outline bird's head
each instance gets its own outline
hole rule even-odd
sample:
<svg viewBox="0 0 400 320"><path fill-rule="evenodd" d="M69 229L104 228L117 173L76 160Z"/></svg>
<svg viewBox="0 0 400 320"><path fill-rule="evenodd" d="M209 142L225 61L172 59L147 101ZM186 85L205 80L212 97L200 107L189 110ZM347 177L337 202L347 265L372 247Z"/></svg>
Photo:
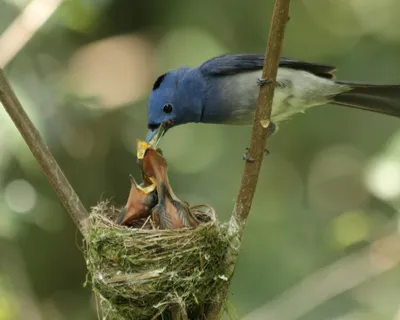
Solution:
<svg viewBox="0 0 400 320"><path fill-rule="evenodd" d="M151 140L162 124L164 125L163 131L160 137L165 134L166 131L175 126L191 122L199 122L201 117L202 108L201 87L198 83L200 78L196 74L197 70L184 67L174 70L159 76L154 83L148 104L148 127L149 131L146 138L146 143Z"/></svg>
<svg viewBox="0 0 400 320"><path fill-rule="evenodd" d="M140 186L131 176L131 187L127 203L121 211L120 216L118 217L116 222L119 224L127 224L134 220L145 218L150 215L152 208L157 204L158 200L156 192L156 186L153 184L146 186Z"/></svg>

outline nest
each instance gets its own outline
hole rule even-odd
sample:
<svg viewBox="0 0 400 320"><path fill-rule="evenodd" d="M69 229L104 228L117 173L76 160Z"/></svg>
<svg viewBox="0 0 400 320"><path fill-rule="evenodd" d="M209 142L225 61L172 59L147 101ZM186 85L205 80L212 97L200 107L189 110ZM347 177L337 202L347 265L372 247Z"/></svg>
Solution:
<svg viewBox="0 0 400 320"><path fill-rule="evenodd" d="M226 235L227 227L218 223L213 209L205 206L193 207L192 212L202 223L197 229L155 230L149 220L141 222L141 227L135 228L116 225L114 221L120 210L106 202L101 202L93 209L88 220L88 226L85 238L84 252L89 272L88 281L99 298L103 319L133 319L137 320L160 319L170 319L173 311L178 310L183 314L187 314L190 319L203 319L209 304L218 294L227 279L224 275L222 262L230 240Z"/></svg>

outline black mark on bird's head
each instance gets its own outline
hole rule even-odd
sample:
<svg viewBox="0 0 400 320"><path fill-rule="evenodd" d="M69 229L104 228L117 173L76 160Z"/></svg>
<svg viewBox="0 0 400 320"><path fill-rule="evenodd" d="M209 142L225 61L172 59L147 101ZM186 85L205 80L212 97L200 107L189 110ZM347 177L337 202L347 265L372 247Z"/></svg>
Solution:
<svg viewBox="0 0 400 320"><path fill-rule="evenodd" d="M164 79L165 78L167 74L165 74L167 73L163 74L157 78L153 86L153 90L155 90L160 87L161 84Z"/></svg>

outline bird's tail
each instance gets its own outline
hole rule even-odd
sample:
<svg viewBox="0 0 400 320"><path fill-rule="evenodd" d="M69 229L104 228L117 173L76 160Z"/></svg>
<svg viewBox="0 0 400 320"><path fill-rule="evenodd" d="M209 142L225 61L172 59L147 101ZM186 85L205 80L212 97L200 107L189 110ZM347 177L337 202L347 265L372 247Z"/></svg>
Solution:
<svg viewBox="0 0 400 320"><path fill-rule="evenodd" d="M360 109L362 109L384 114L400 117L400 85L383 85L341 81L335 81L336 83L350 87L350 90L339 94L333 97L332 103Z"/></svg>

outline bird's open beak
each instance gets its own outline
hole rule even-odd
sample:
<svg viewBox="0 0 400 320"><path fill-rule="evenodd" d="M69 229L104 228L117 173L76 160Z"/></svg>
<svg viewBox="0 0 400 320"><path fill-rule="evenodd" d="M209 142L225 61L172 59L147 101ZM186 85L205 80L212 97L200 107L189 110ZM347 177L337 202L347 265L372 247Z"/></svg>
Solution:
<svg viewBox="0 0 400 320"><path fill-rule="evenodd" d="M136 180L132 177L134 176L130 176L131 180L132 187L133 185L138 191L143 193L144 194L149 194L155 190L156 188L156 186L154 182L152 181L150 180L155 180L153 179L149 180L151 181L151 184L146 186L142 186L136 182Z"/></svg>
<svg viewBox="0 0 400 320"><path fill-rule="evenodd" d="M166 124L167 123L162 123L157 129L153 130L149 130L149 131L146 137L146 141L149 145L155 149L156 149L158 144L163 136L166 132L168 128Z"/></svg>

